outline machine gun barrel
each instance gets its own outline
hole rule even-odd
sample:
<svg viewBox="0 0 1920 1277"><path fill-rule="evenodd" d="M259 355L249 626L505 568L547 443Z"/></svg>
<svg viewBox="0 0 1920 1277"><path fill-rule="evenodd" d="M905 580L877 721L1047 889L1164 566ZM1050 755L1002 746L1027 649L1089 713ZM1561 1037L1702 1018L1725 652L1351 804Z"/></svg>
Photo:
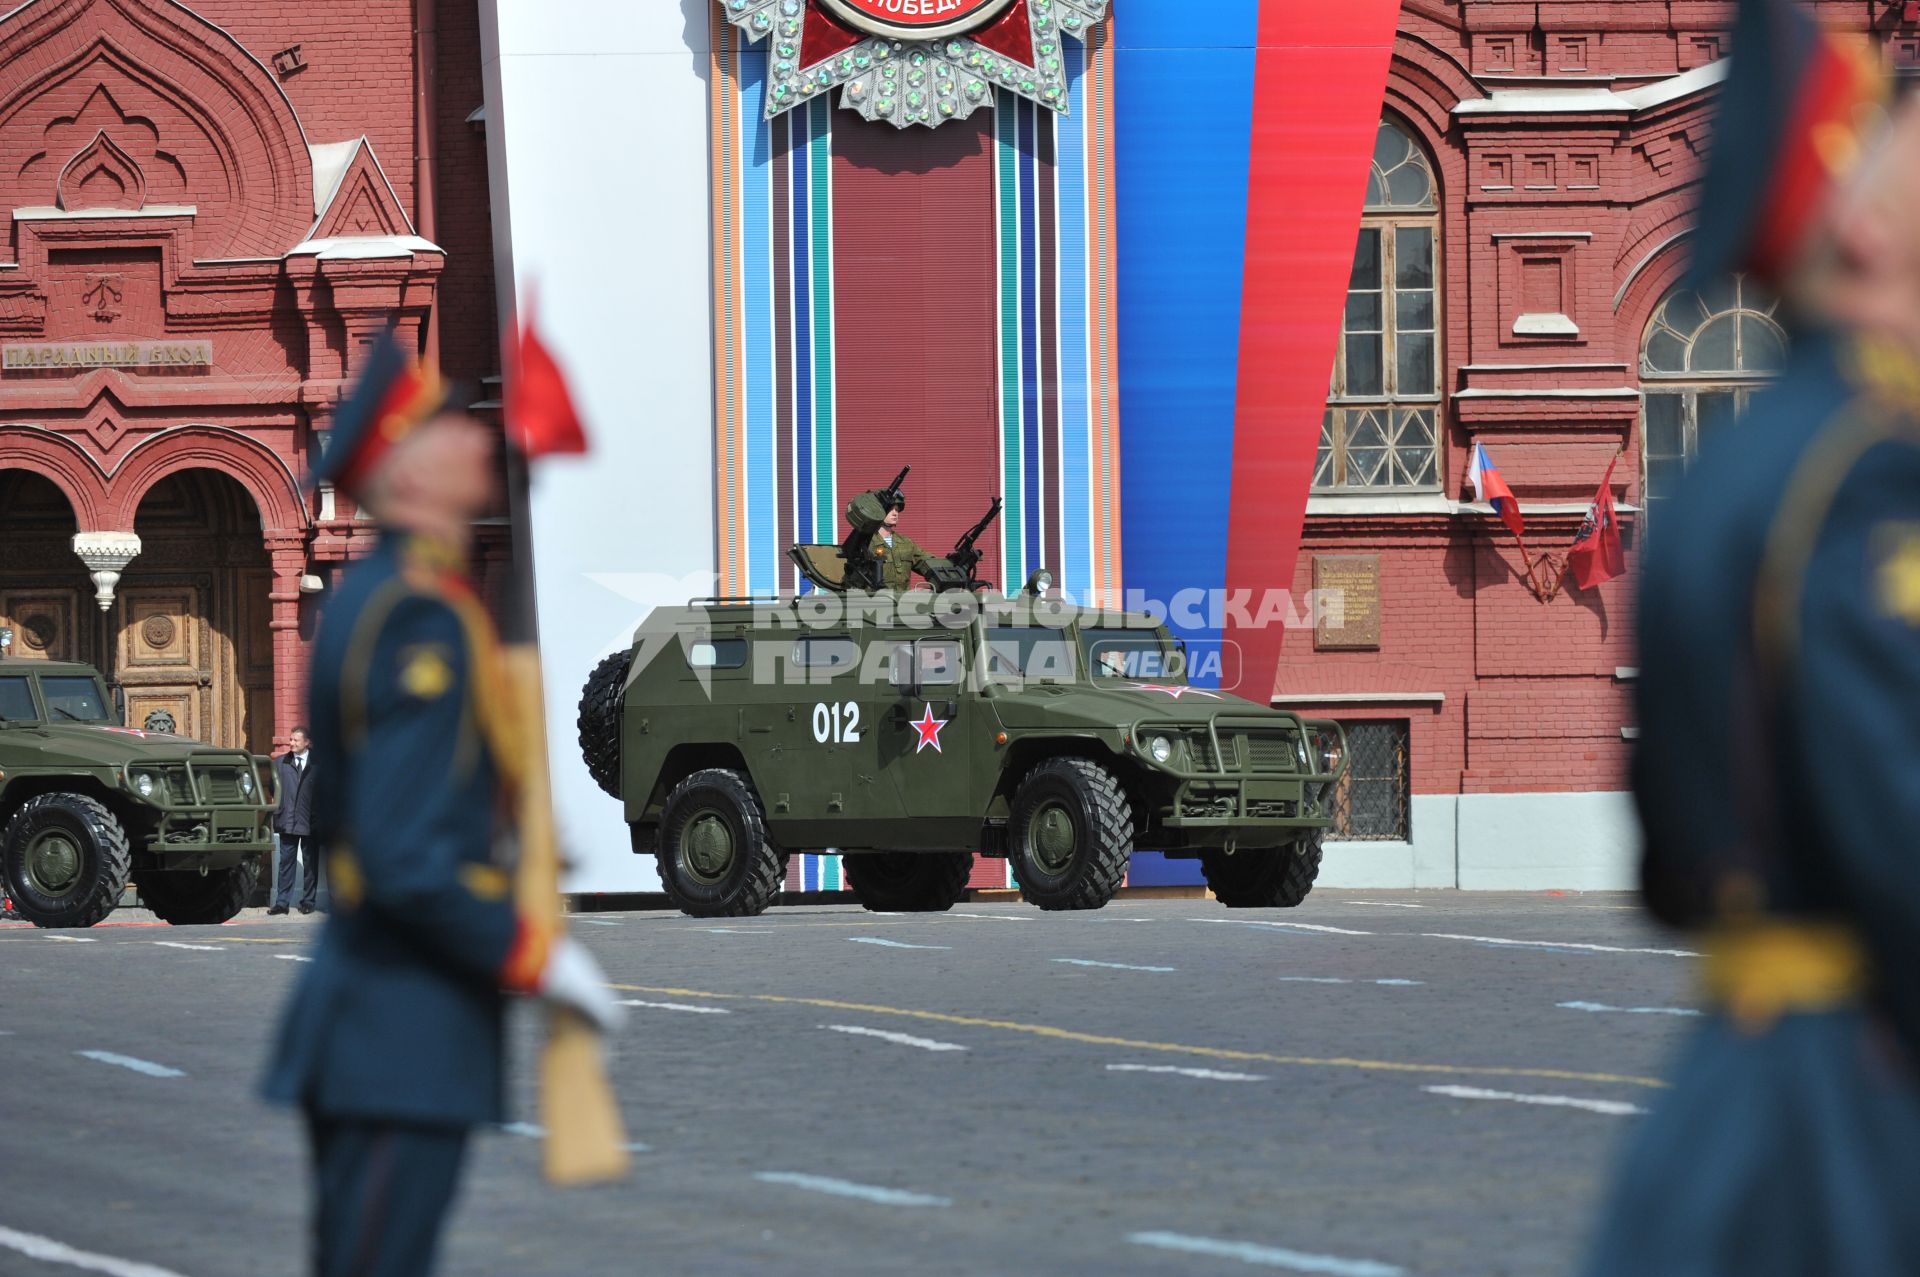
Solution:
<svg viewBox="0 0 1920 1277"><path fill-rule="evenodd" d="M977 559L978 553L974 547L978 539L999 515L1003 506L1002 497L994 496L989 511L959 539L953 552L949 557L957 561L965 556L972 555Z"/></svg>
<svg viewBox="0 0 1920 1277"><path fill-rule="evenodd" d="M883 507L890 507L911 470L911 466L907 465L898 473L890 484L878 491Z"/></svg>

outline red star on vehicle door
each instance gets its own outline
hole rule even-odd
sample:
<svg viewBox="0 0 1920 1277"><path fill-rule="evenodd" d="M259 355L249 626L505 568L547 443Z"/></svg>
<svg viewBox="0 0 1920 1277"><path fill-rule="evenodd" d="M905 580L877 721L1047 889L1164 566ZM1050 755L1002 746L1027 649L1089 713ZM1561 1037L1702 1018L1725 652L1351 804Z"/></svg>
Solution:
<svg viewBox="0 0 1920 1277"><path fill-rule="evenodd" d="M940 732L950 720L934 718L930 703L925 706L922 719L908 723L917 732L916 754L931 746L938 752L943 752L940 737Z"/></svg>

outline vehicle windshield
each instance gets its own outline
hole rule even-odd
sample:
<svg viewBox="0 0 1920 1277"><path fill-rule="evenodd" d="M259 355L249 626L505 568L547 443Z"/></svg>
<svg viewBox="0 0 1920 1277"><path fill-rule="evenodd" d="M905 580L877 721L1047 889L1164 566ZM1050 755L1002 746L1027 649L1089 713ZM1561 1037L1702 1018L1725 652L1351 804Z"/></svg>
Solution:
<svg viewBox="0 0 1920 1277"><path fill-rule="evenodd" d="M109 721L109 715L99 693L98 683L88 676L43 676L40 681L42 694L50 717L57 720L90 723L103 723Z"/></svg>
<svg viewBox="0 0 1920 1277"><path fill-rule="evenodd" d="M24 676L0 676L0 721L34 721L38 718L33 699L29 679Z"/></svg>
<svg viewBox="0 0 1920 1277"><path fill-rule="evenodd" d="M1003 626L988 628L986 635L988 677L997 679L1045 682L1072 682L1076 676L1073 646L1069 634L1060 630L1038 626L1028 627Z"/></svg>
<svg viewBox="0 0 1920 1277"><path fill-rule="evenodd" d="M1095 680L1116 679L1154 683L1184 683L1186 678L1184 652L1163 641L1156 630L1098 627L1081 629L1081 641L1085 650L1087 667Z"/></svg>

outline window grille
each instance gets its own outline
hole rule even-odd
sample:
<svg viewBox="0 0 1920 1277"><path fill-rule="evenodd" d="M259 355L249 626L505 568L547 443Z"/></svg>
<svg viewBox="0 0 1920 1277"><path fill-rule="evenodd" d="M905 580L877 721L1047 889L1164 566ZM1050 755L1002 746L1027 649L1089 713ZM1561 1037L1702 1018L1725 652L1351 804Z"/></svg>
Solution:
<svg viewBox="0 0 1920 1277"><path fill-rule="evenodd" d="M1347 738L1349 766L1332 793L1333 824L1326 837L1341 841L1408 841L1410 837L1410 732L1407 720L1343 722Z"/></svg>

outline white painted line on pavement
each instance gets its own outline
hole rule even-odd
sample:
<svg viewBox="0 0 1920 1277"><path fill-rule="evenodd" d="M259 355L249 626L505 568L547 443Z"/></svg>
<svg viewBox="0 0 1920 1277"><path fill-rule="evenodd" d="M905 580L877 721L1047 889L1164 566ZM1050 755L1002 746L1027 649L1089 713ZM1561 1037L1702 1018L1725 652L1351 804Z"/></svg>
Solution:
<svg viewBox="0 0 1920 1277"><path fill-rule="evenodd" d="M81 1057L127 1069L156 1078L174 1078L187 1076L184 1071L137 1058L100 1050L87 1050L75 1052Z"/></svg>
<svg viewBox="0 0 1920 1277"><path fill-rule="evenodd" d="M614 921L595 919L579 919L579 921L586 925L593 925L607 927L617 927L622 925L619 921Z"/></svg>
<svg viewBox="0 0 1920 1277"><path fill-rule="evenodd" d="M723 1008L677 1003L658 1002L628 999L620 1001L620 1005L633 1007L691 1013L717 1015L731 1015L731 1011Z"/></svg>
<svg viewBox="0 0 1920 1277"><path fill-rule="evenodd" d="M0 1225L0 1246L35 1260L51 1264L61 1264L110 1277L181 1277L179 1273L153 1265L80 1250L46 1237L20 1232Z"/></svg>
<svg viewBox="0 0 1920 1277"><path fill-rule="evenodd" d="M1600 1013L1653 1014L1680 1016L1699 1016L1705 1013L1700 1010L1691 1008L1671 1007L1619 1007L1600 1003L1580 1001L1570 1001L1555 1004L1561 1008Z"/></svg>
<svg viewBox="0 0 1920 1277"><path fill-rule="evenodd" d="M758 1182L788 1186L825 1194L855 1199L878 1205L920 1207L949 1207L952 1203L949 1198L862 1184L821 1176L792 1172L762 1172L753 1175Z"/></svg>
<svg viewBox="0 0 1920 1277"><path fill-rule="evenodd" d="M532 1139L543 1139L547 1133L544 1128L536 1124L522 1121L503 1124L496 1128L500 1134ZM650 1146L642 1143L631 1143L624 1146L627 1152L639 1153L652 1151Z"/></svg>
<svg viewBox="0 0 1920 1277"><path fill-rule="evenodd" d="M923 945L900 942L882 938L866 937L848 937L849 942L899 949L920 950L948 950L951 946Z"/></svg>
<svg viewBox="0 0 1920 1277"><path fill-rule="evenodd" d="M1340 903L1353 906L1398 908L1409 909L1421 909L1428 906L1420 904L1378 901L1359 901L1349 900Z"/></svg>
<svg viewBox="0 0 1920 1277"><path fill-rule="evenodd" d="M819 1028L853 1035L877 1038L892 1043L935 1052L955 1052L968 1050L965 1046L893 1032L859 1026L841 1025L818 1025Z"/></svg>
<svg viewBox="0 0 1920 1277"><path fill-rule="evenodd" d="M160 947L168 947L177 949L199 951L222 951L223 946L194 944L181 942L155 941L151 942Z"/></svg>
<svg viewBox="0 0 1920 1277"><path fill-rule="evenodd" d="M1323 984L1344 984L1359 983L1386 986L1411 987L1424 985L1425 982L1399 978L1375 979L1363 979L1357 980L1344 978L1292 976L1294 977L1276 977L1279 982L1297 982Z"/></svg>
<svg viewBox="0 0 1920 1277"><path fill-rule="evenodd" d="M1644 1114L1647 1110L1627 1102L1552 1095L1523 1094L1463 1086L1429 1086L1421 1088L1428 1093L1462 1099L1494 1100L1544 1106L1569 1107L1607 1115L1620 1116Z"/></svg>
<svg viewBox="0 0 1920 1277"><path fill-rule="evenodd" d="M1267 1080L1266 1076L1243 1073L1173 1066L1157 1066L1137 1064L1108 1064L1106 1070L1116 1072L1131 1072L1174 1075L1205 1080L1254 1082Z"/></svg>
<svg viewBox="0 0 1920 1277"><path fill-rule="evenodd" d="M953 911L949 911L948 916L977 919L1013 921L1029 921L1034 919L1029 916L1012 914L998 915Z"/></svg>
<svg viewBox="0 0 1920 1277"><path fill-rule="evenodd" d="M1532 947L1629 954L1687 957L1701 957L1699 953L1682 949L1640 948L1545 940L1523 940L1483 936L1440 933L1420 933L1423 937L1465 941L1501 946Z"/></svg>
<svg viewBox="0 0 1920 1277"><path fill-rule="evenodd" d="M1052 962L1088 967L1141 972L1169 973L1177 971L1176 967L1166 966L1136 965L1072 958L1055 958Z"/></svg>
<svg viewBox="0 0 1920 1277"><path fill-rule="evenodd" d="M1354 930L1331 926L1291 922L1269 921L1233 918L1192 918L1188 921L1272 928L1279 928L1309 932L1362 936L1375 934L1368 931Z"/></svg>
<svg viewBox="0 0 1920 1277"><path fill-rule="evenodd" d="M302 963L312 963L314 959L306 956L293 954L276 954L275 957L280 960L284 960Z"/></svg>
<svg viewBox="0 0 1920 1277"><path fill-rule="evenodd" d="M41 938L49 940L73 943L90 943L97 942L98 937L82 937L59 935L48 935Z"/></svg>
<svg viewBox="0 0 1920 1277"><path fill-rule="evenodd" d="M711 928L702 928L701 930L717 934L752 934L759 935L770 934L771 928L761 928L755 929L715 927Z"/></svg>
<svg viewBox="0 0 1920 1277"><path fill-rule="evenodd" d="M1225 1259L1235 1259L1247 1264L1336 1277L1404 1277L1406 1270L1390 1264L1307 1253L1273 1247L1165 1232L1141 1232L1128 1235L1126 1240L1136 1245Z"/></svg>

